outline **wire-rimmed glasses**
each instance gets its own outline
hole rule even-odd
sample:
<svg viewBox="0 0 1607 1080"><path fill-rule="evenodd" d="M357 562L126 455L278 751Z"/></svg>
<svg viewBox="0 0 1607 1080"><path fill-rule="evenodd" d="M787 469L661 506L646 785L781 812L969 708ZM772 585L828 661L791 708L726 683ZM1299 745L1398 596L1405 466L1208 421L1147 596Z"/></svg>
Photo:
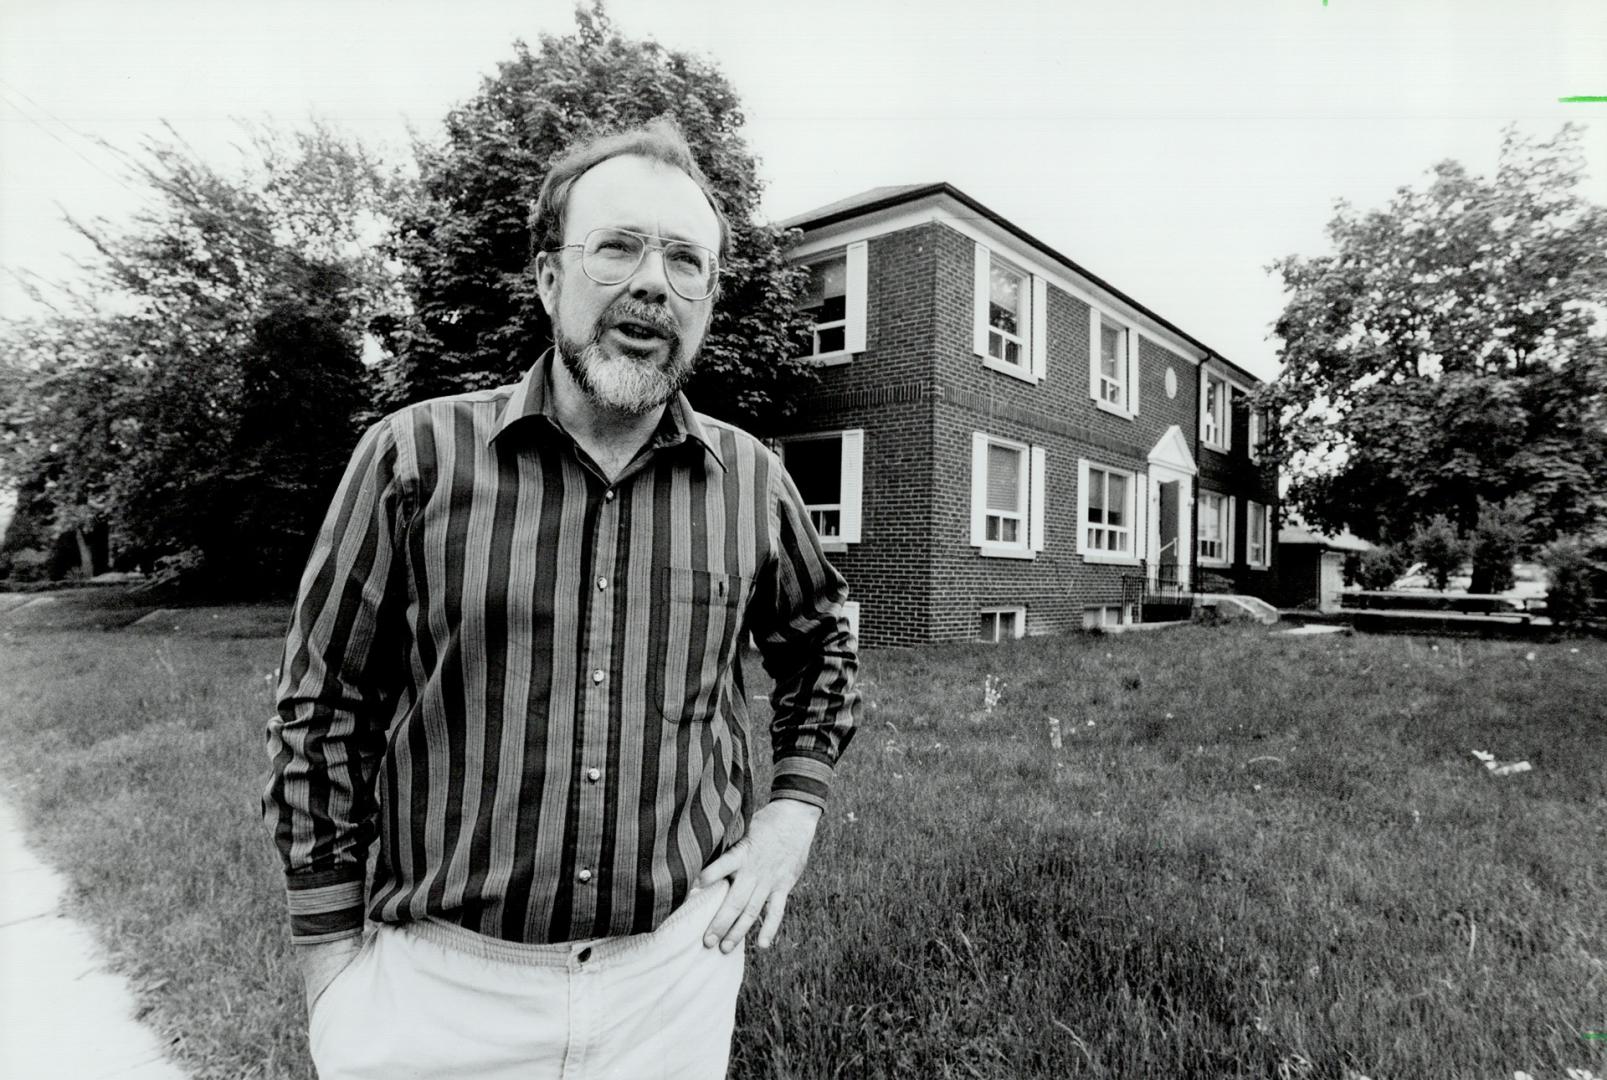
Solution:
<svg viewBox="0 0 1607 1080"><path fill-rule="evenodd" d="M561 245L560 249L577 248L581 249L581 268L588 278L600 285L618 285L636 273L650 247L662 251L666 278L672 289L684 299L695 302L707 299L714 293L718 275L718 259L714 251L695 243L678 240L661 240L623 228L599 227L588 232L581 243Z"/></svg>

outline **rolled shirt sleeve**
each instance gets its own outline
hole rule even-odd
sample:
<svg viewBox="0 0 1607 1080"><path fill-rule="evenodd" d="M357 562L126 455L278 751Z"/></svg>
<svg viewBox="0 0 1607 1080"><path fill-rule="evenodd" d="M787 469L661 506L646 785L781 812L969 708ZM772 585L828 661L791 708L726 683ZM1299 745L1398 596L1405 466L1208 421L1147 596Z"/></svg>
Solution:
<svg viewBox="0 0 1607 1080"><path fill-rule="evenodd" d="M770 797L794 799L824 808L837 764L858 725L860 696L856 687L858 647L844 610L849 588L840 573L827 561L802 499L791 480L777 462L771 502L774 559L768 569L756 638L766 670L774 680L772 742L774 769Z"/></svg>
<svg viewBox="0 0 1607 1080"><path fill-rule="evenodd" d="M277 689L277 709L266 730L270 772L263 801L264 817L285 869L292 942L306 945L361 934L367 849L375 833L374 771L382 752L387 720L404 683L406 643L395 635L406 600L399 550L406 517L407 493L399 473L397 440L384 420L367 431L356 448L315 541L292 614Z"/></svg>

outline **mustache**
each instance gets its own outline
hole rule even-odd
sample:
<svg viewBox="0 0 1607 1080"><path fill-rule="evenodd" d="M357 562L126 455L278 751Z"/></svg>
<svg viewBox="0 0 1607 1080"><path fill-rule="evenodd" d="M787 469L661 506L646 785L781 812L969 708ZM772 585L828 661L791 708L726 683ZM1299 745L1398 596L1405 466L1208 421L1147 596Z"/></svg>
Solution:
<svg viewBox="0 0 1607 1080"><path fill-rule="evenodd" d="M623 298L611 305L603 321L608 328L625 323L637 323L646 326L677 344L680 336L676 322L662 307L631 298Z"/></svg>

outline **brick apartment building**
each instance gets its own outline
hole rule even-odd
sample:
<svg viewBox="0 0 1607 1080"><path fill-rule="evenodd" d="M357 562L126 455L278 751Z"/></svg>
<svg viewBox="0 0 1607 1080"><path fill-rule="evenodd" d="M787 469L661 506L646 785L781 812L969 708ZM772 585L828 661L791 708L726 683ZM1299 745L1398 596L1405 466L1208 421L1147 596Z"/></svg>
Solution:
<svg viewBox="0 0 1607 1080"><path fill-rule="evenodd" d="M812 270L813 349L823 380L774 441L804 496L833 561L850 581L861 641L870 645L900 645L1042 634L1131 621L1140 615L1132 589L1139 579L1162 579L1271 596L1277 489L1252 456L1260 426L1242 404L1257 380L1172 324L947 183L876 188L784 222L805 232L793 256Z"/></svg>

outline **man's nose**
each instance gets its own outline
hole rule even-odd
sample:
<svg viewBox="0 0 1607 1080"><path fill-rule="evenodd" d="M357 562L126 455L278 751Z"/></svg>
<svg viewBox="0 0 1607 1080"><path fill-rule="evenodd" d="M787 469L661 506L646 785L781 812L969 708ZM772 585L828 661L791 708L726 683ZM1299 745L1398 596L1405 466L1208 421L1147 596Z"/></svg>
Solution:
<svg viewBox="0 0 1607 1080"><path fill-rule="evenodd" d="M670 291L665 260L665 253L662 248L649 246L643 253L643 257L630 281L630 293L633 297L647 302L660 303L666 302Z"/></svg>

